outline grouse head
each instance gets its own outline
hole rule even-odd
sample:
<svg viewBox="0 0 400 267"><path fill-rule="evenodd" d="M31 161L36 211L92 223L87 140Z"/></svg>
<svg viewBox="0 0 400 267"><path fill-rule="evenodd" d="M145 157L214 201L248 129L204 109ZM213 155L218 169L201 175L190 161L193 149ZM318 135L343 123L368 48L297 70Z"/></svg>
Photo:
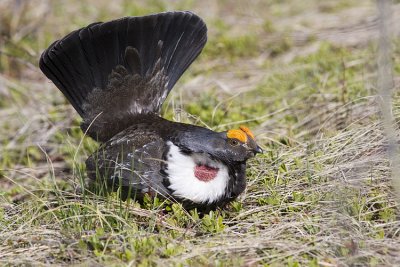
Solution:
<svg viewBox="0 0 400 267"><path fill-rule="evenodd" d="M257 144L255 140L254 134L247 127L242 125L237 129L233 129L226 132L226 141L230 147L226 150L230 151L230 159L238 162L245 161L250 158L254 157L258 153L262 153L263 151Z"/></svg>

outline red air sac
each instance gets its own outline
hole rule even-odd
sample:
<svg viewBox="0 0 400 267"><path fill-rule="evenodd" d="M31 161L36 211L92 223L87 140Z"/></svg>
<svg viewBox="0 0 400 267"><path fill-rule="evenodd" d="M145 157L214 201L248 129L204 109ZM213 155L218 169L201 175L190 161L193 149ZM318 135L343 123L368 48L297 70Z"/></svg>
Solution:
<svg viewBox="0 0 400 267"><path fill-rule="evenodd" d="M195 177L201 181L207 182L213 180L217 175L219 170L220 169L211 167L204 165L197 165L194 169L194 173Z"/></svg>

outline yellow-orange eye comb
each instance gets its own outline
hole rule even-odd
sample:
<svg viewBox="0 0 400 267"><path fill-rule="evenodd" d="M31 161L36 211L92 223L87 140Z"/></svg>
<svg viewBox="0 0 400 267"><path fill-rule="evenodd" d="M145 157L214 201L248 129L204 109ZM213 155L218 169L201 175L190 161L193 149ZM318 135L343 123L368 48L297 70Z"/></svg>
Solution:
<svg viewBox="0 0 400 267"><path fill-rule="evenodd" d="M237 129L232 129L227 132L227 137L233 139L231 138L235 138L244 143L246 143L247 139L247 136L245 132L241 130Z"/></svg>
<svg viewBox="0 0 400 267"><path fill-rule="evenodd" d="M229 138L233 138L237 139L242 142L245 143L247 142L247 138L248 136L254 140L255 140L254 134L251 131L248 127L242 125L238 128L240 129L233 129L228 131L227 133L227 137Z"/></svg>
<svg viewBox="0 0 400 267"><path fill-rule="evenodd" d="M243 125L242 124L239 128L254 140L255 140L255 136L254 135L249 128Z"/></svg>

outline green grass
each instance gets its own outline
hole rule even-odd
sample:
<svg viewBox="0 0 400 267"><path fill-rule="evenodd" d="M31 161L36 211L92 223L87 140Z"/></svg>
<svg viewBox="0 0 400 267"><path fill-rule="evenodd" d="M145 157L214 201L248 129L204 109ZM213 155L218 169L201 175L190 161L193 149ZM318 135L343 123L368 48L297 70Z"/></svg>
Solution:
<svg viewBox="0 0 400 267"><path fill-rule="evenodd" d="M290 1L255 1L250 4L233 1L210 2L172 1L119 1L111 6L107 1L74 2L68 5L62 2L52 2L49 6L33 1L20 11L8 0L1 3L0 57L0 262L3 266L61 264L118 266L123 265L157 266L390 266L399 262L400 244L398 210L385 151L385 145L375 93L376 45L371 42L350 45L327 40L317 34L306 35L302 42L297 36L298 24L317 33L319 25L313 19L348 11L358 7L356 2L335 1L320 2L311 0L301 7ZM158 199L148 199L141 205L133 201L121 202L118 191L108 195L94 194L82 188L86 178L84 161L99 146L81 132L77 114L52 84L45 79L37 67L38 56L52 41L79 27L98 20L105 20L127 15L140 15L172 9L190 9L205 18L209 29L209 41L202 54L179 82L165 103L162 113L168 119L201 125L220 131L246 124L255 131L258 142L266 152L249 162L247 191L224 209L200 215L196 210L185 210L178 204ZM395 80L400 68L400 57L393 53ZM397 97L392 110L398 122L400 116ZM395 41L394 52L399 50L399 43ZM364 6L374 8L374 3L365 3Z"/></svg>

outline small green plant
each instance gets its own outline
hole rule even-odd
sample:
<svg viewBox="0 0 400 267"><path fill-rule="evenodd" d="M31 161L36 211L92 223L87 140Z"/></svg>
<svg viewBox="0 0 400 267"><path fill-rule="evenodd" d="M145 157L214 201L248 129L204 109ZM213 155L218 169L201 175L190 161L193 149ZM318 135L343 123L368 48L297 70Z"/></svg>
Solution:
<svg viewBox="0 0 400 267"><path fill-rule="evenodd" d="M223 216L217 212L211 211L203 217L201 223L202 221L202 230L207 233L218 233L224 230L225 228L225 226L223 222Z"/></svg>

